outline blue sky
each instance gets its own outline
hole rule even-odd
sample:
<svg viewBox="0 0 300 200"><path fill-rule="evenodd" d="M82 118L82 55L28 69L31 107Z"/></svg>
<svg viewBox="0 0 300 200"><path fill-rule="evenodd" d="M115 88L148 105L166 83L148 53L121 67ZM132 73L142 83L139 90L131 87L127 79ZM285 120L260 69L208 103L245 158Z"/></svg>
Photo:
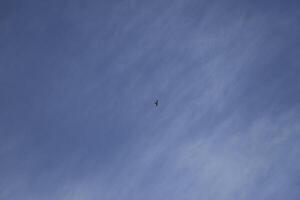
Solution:
<svg viewBox="0 0 300 200"><path fill-rule="evenodd" d="M29 0L25 1L1 0L0 5L0 199L8 200L23 199L92 200L96 199L109 200L180 200L184 199L195 200L226 200L237 199L280 200L284 199L295 200L300 198L300 95L300 4L295 1L233 1L177 0L149 1L143 0L109 1L59 0L47 1ZM157 108L153 104L156 98L161 102Z"/></svg>

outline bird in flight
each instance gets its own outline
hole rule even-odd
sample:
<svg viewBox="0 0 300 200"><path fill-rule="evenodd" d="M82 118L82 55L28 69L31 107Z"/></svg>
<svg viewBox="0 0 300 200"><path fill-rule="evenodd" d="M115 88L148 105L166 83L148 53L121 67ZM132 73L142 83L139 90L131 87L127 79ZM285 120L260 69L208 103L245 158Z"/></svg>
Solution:
<svg viewBox="0 0 300 200"><path fill-rule="evenodd" d="M155 104L157 108L158 105L158 100L156 100L154 104Z"/></svg>

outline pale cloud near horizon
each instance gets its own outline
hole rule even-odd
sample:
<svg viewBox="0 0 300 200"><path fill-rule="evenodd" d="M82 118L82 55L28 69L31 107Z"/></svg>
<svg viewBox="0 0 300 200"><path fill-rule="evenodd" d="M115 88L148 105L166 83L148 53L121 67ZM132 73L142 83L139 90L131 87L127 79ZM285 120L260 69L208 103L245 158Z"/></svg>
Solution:
<svg viewBox="0 0 300 200"><path fill-rule="evenodd" d="M89 177L74 184L67 186L67 191L62 199L83 199L97 197L108 199L137 199L150 197L155 199L172 198L193 198L230 199L235 198L250 199L255 197L265 199L282 198L282 192L289 191L292 198L298 198L296 180L290 178L290 175L299 173L296 159L300 153L298 142L300 128L299 123L292 121L298 113L290 112L277 119L259 119L247 128L238 127L237 122L241 121L238 116L231 116L216 128L210 131L210 135L197 140L183 142L179 140L172 141L169 137L156 139L143 147L138 147L135 153L129 154L124 162L132 164L124 166L119 162L116 172L111 171L109 183L103 181L103 175ZM265 188L257 191L257 186ZM178 128L178 132L185 130ZM171 124L176 127L178 123ZM252 193L254 189L257 193Z"/></svg>

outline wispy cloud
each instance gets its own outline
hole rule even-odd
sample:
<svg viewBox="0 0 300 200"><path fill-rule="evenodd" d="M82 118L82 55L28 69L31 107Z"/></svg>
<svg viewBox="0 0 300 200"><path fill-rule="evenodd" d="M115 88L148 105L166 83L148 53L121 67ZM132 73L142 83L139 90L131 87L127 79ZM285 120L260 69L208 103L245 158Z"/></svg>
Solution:
<svg viewBox="0 0 300 200"><path fill-rule="evenodd" d="M299 154L300 110L298 42L299 28L298 4L288 1L260 2L180 1L172 1L152 2L142 1L112 2L54 1L44 5L36 1L30 1L26 4L13 4L0 21L0 27L4 27L0 33L0 125L0 199L76 199L273 199L295 199L299 197ZM156 97L161 102L156 109L153 104Z"/></svg>

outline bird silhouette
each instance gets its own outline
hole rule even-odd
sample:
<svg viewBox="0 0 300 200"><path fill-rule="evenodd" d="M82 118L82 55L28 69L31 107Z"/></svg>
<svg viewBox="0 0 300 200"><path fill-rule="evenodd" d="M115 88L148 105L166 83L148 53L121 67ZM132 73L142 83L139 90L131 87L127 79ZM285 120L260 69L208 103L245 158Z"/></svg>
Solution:
<svg viewBox="0 0 300 200"><path fill-rule="evenodd" d="M158 105L158 100L156 100L154 104L155 104L157 108Z"/></svg>

